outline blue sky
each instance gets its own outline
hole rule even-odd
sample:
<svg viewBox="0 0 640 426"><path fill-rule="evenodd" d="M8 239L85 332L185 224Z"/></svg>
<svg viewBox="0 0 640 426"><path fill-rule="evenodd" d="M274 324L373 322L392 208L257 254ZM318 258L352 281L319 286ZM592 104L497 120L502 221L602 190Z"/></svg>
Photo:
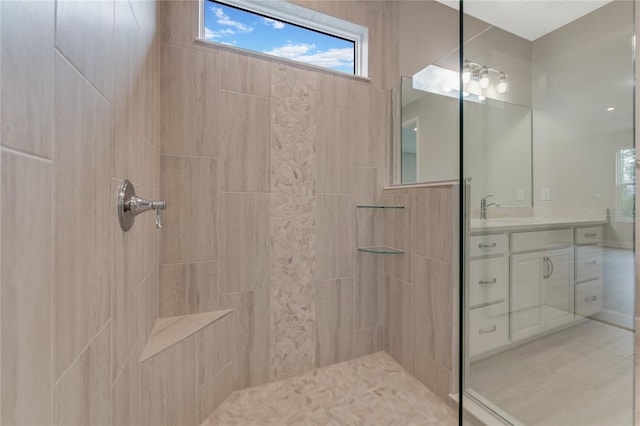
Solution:
<svg viewBox="0 0 640 426"><path fill-rule="evenodd" d="M352 74L354 73L354 43L302 28L211 1L207 1L205 5L205 36L207 40L230 45L324 67Z"/></svg>

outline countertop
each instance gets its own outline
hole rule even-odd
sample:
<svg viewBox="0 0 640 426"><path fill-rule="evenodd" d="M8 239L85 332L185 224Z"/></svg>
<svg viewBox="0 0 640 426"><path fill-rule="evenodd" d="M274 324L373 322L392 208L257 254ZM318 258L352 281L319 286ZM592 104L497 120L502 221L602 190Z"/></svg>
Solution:
<svg viewBox="0 0 640 426"><path fill-rule="evenodd" d="M594 218L560 217L510 217L506 218L496 218L488 219L484 221L479 219L471 219L471 234L478 234L496 232L529 231L547 228L582 226L599 226L607 223L607 221L602 219Z"/></svg>

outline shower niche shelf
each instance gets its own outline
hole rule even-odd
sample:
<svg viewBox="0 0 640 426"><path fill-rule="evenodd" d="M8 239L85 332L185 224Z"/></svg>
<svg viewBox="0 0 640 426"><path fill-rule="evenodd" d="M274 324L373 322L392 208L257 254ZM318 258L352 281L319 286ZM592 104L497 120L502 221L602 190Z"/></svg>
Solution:
<svg viewBox="0 0 640 426"><path fill-rule="evenodd" d="M142 355L140 361L145 361L165 350L231 313L234 310L222 310L218 311L176 316L157 319Z"/></svg>
<svg viewBox="0 0 640 426"><path fill-rule="evenodd" d="M405 251L391 247L382 245L359 247L356 249L360 252L377 254L390 255L401 255L405 253ZM405 205L394 205L372 204L364 204L355 206L359 209L385 209L390 210L405 209Z"/></svg>
<svg viewBox="0 0 640 426"><path fill-rule="evenodd" d="M377 254L394 255L402 254L406 253L402 250L384 246L377 246L373 247L359 247L357 251Z"/></svg>

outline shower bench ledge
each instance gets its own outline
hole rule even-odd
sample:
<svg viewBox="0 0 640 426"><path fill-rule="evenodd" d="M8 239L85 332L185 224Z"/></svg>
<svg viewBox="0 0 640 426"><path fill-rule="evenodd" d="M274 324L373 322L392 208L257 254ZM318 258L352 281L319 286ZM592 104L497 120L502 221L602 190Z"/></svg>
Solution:
<svg viewBox="0 0 640 426"><path fill-rule="evenodd" d="M231 313L234 310L221 310L217 311L177 316L157 319L142 355L140 361L145 361L192 335L202 329Z"/></svg>

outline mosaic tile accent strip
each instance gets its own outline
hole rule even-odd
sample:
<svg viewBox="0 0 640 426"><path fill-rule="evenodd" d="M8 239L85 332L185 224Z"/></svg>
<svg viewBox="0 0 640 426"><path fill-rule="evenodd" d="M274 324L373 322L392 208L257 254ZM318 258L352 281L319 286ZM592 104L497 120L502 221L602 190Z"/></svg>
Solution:
<svg viewBox="0 0 640 426"><path fill-rule="evenodd" d="M315 104L316 76L312 73L274 63L272 70L271 103L271 202L270 206L271 222L271 280L270 284L271 342L270 373L272 379L288 377L310 370L315 367L315 295L314 288L315 266L315 203L313 193L314 178L313 169L316 124L312 110Z"/></svg>

